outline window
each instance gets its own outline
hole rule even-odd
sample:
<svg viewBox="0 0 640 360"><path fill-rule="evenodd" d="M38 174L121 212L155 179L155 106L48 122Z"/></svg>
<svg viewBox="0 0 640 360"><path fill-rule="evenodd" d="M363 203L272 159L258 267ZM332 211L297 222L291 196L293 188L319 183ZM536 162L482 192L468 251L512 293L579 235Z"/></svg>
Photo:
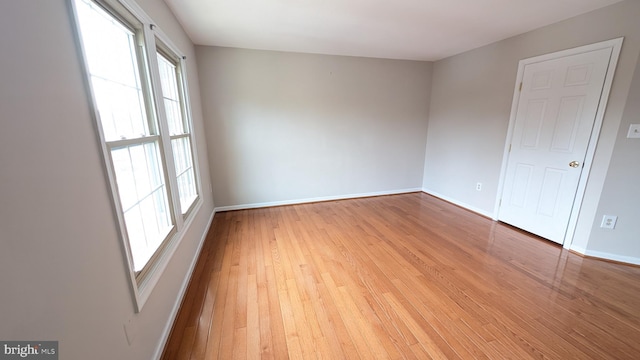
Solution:
<svg viewBox="0 0 640 360"><path fill-rule="evenodd" d="M165 55L169 52L162 51L158 51L157 55L163 98L173 152L180 202L183 214L187 213L189 209L197 197L196 189L194 180L195 176L191 152L190 133L189 125L186 119L184 108L185 103L183 93L179 84L182 84L179 63L175 56Z"/></svg>
<svg viewBox="0 0 640 360"><path fill-rule="evenodd" d="M140 10L133 12L131 3L124 4L116 0L71 0L74 4L79 36L96 114L98 131L101 141L130 270L137 290L146 285L172 241L182 235L185 223L198 201L198 188L192 144L192 137L184 74L184 60L163 37ZM136 300L141 295L136 290Z"/></svg>

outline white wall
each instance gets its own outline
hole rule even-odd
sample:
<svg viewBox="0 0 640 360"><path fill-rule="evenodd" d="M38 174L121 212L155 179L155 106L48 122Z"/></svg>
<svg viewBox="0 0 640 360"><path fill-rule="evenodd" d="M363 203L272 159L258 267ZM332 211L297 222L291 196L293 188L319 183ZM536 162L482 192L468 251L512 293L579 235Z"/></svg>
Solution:
<svg viewBox="0 0 640 360"><path fill-rule="evenodd" d="M67 4L64 0L21 0L0 2L0 121L0 340L58 340L60 344L60 359L151 359L163 339L163 334L190 264L213 210L212 198L209 191L208 165L200 105L195 58L192 45L162 1L145 0L140 3L188 57L188 73L201 170L203 174L204 204L142 311L136 314L103 167L76 49ZM123 325L130 320L137 333L131 346L126 340Z"/></svg>
<svg viewBox="0 0 640 360"><path fill-rule="evenodd" d="M612 155L614 160L629 149L613 152L618 136L623 111L640 49L640 1L626 1L583 15L458 55L434 63L431 100L423 186L427 190L488 214L493 214L518 63L522 59L623 36L625 38L606 113L574 240L574 247L587 249L596 212ZM623 253L635 247L629 240L621 239L613 252ZM633 218L634 213L628 207L621 207L609 209L623 218ZM621 193L631 191L635 185L629 184L611 191ZM474 190L477 182L483 182L482 192Z"/></svg>
<svg viewBox="0 0 640 360"><path fill-rule="evenodd" d="M198 46L196 50L206 124L214 194L217 207L238 206L370 193L421 189L429 98L431 64L426 62L388 60L275 52Z"/></svg>

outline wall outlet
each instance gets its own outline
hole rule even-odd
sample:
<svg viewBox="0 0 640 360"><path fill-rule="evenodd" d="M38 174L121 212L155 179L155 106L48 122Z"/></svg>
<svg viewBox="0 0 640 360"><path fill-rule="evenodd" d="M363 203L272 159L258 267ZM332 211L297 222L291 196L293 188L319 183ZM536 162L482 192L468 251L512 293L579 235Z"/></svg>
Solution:
<svg viewBox="0 0 640 360"><path fill-rule="evenodd" d="M477 191L481 191L482 189L482 183L478 182L476 185L476 189Z"/></svg>
<svg viewBox="0 0 640 360"><path fill-rule="evenodd" d="M601 225L601 228L614 229L617 221L617 216L611 215L604 215L603 218Z"/></svg>
<svg viewBox="0 0 640 360"><path fill-rule="evenodd" d="M640 138L640 124L631 124L627 135L627 138Z"/></svg>

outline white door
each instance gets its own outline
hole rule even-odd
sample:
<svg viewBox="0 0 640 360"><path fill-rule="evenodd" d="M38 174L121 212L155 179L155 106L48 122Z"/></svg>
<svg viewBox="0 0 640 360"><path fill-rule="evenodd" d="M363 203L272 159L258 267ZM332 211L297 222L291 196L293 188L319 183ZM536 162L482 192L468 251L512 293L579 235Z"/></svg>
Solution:
<svg viewBox="0 0 640 360"><path fill-rule="evenodd" d="M502 221L561 244L564 240L576 195L602 92L612 52L611 47L525 65L517 107L498 218Z"/></svg>

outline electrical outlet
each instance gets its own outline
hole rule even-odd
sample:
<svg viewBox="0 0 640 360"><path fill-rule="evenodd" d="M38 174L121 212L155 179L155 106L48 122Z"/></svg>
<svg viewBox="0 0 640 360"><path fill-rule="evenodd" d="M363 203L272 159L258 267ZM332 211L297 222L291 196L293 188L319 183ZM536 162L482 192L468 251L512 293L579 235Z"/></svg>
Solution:
<svg viewBox="0 0 640 360"><path fill-rule="evenodd" d="M604 215L603 218L601 225L601 228L614 229L617 221L617 216L611 215Z"/></svg>
<svg viewBox="0 0 640 360"><path fill-rule="evenodd" d="M478 182L476 185L476 189L477 191L481 191L482 189L482 183Z"/></svg>
<svg viewBox="0 0 640 360"><path fill-rule="evenodd" d="M640 124L631 124L627 135L627 138L640 138Z"/></svg>

